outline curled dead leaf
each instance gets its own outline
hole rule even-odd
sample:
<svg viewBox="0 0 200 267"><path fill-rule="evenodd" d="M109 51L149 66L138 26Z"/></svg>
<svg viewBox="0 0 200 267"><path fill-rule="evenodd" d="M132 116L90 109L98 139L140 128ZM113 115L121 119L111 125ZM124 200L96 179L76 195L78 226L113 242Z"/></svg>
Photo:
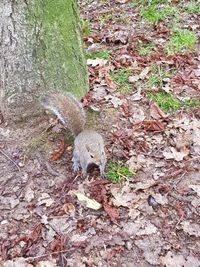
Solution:
<svg viewBox="0 0 200 267"><path fill-rule="evenodd" d="M75 212L75 208L73 204L71 203L65 203L63 206L63 210L64 210L66 214L73 216L74 216Z"/></svg>
<svg viewBox="0 0 200 267"><path fill-rule="evenodd" d="M137 126L139 128L143 128L148 131L159 132L163 132L165 130L165 126L164 123L158 120L145 120L141 122L134 125Z"/></svg>
<svg viewBox="0 0 200 267"><path fill-rule="evenodd" d="M152 103L150 107L150 114L152 118L157 120L159 119L166 118L167 116L159 107L157 104L153 103Z"/></svg>
<svg viewBox="0 0 200 267"><path fill-rule="evenodd" d="M103 207L105 211L109 216L112 222L116 222L119 217L119 210L117 208L113 207L106 202L104 202L103 205Z"/></svg>
<svg viewBox="0 0 200 267"><path fill-rule="evenodd" d="M106 83L109 88L110 93L111 92L114 92L116 89L116 85L108 73L105 74L105 79Z"/></svg>

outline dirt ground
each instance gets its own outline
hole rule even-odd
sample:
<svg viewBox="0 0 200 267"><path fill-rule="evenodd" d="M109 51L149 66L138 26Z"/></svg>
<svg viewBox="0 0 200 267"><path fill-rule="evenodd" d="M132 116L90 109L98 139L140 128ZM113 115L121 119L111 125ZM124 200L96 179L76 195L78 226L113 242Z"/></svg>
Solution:
<svg viewBox="0 0 200 267"><path fill-rule="evenodd" d="M104 136L108 160L126 166L135 174L128 178L124 177L118 184L100 177L98 171L94 171L84 180L79 173L72 173L72 160L73 142L59 124L53 125L54 120L51 115L44 114L26 122L14 124L0 123L0 267L27 267L31 266L44 267L62 266L77 267L87 266L110 267L114 266L121 267L161 266L172 267L200 267L200 108L179 108L175 111L164 112L156 101L150 100L148 93L149 87L155 93L162 89L170 88L169 92L181 100L189 99L200 96L200 61L198 50L178 52L173 55L166 55L163 48L169 37L169 26L170 18L152 25L139 17L140 8L129 1L117 0L119 1L89 1L81 3L81 16L88 23L83 23L84 40L87 53L109 50L110 57L106 58L88 58L91 90L83 100L88 116L88 125L98 130ZM199 31L199 14L182 14L182 19L179 23L185 28L192 30L198 37ZM171 77L160 77L159 83L148 86L152 76L151 64L158 64L168 73L173 69L177 70ZM77 192L97 201L101 205L101 209L88 208L85 201L79 201ZM133 68L136 72L128 74L128 83L121 75L117 82L112 74L115 70ZM56 161L51 160L51 156L59 147L63 136L65 140L65 151L61 158ZM155 46L149 55L141 55L138 51L140 44L148 44L155 40ZM172 1L174 6L181 11L181 6L186 2Z"/></svg>

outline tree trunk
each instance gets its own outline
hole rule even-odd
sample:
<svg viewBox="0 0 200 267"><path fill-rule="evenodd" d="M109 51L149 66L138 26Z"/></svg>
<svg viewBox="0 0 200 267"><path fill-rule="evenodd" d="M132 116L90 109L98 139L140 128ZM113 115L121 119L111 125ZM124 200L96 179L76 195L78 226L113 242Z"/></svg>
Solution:
<svg viewBox="0 0 200 267"><path fill-rule="evenodd" d="M62 90L72 92L77 98L81 98L88 90L88 79L81 37L79 15L76 0L0 0L0 41L1 45L0 52L0 101L2 113L15 120L21 119L30 115L32 116L39 111L36 104L39 96L45 92L51 90Z"/></svg>

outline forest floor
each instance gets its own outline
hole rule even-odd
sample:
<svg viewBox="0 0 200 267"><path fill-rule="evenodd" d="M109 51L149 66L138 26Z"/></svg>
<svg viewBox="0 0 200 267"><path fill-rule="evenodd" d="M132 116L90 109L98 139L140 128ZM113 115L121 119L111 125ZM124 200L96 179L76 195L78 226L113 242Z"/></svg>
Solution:
<svg viewBox="0 0 200 267"><path fill-rule="evenodd" d="M81 1L82 27L90 77L90 91L82 101L88 112L88 124L98 129L105 138L108 162L106 175L108 179L102 179L97 171L91 173L87 179L82 179L80 173L74 174L71 168L73 143L65 138L66 148L63 156L55 162L51 160L51 154L60 144L60 139L66 135L61 125L51 126L50 116L45 115L24 124L7 125L2 121L0 128L0 266L9 267L47 266L93 267L130 267L135 266L200 267L200 106L200 65L199 46L200 24L200 4L196 1L163 0L141 1L118 0L112 1L98 0ZM84 201L79 200L82 195L89 197ZM94 198L98 203L90 201Z"/></svg>

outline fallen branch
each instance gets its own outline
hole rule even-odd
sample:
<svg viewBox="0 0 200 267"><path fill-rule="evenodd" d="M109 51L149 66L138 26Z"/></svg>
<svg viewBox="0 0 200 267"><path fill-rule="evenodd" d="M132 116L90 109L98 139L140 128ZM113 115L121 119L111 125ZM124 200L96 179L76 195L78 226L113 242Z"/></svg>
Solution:
<svg viewBox="0 0 200 267"><path fill-rule="evenodd" d="M20 173L21 171L21 170L17 163L4 152L4 151L0 149L0 153L3 155L13 163L17 168Z"/></svg>

